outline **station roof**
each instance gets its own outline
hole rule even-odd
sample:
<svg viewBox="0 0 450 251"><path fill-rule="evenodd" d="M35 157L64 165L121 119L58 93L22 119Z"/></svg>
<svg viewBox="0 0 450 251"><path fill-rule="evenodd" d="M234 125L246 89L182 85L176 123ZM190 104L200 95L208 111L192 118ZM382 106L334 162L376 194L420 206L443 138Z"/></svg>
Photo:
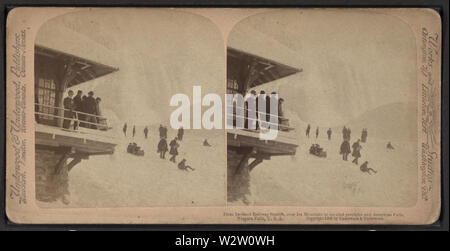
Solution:
<svg viewBox="0 0 450 251"><path fill-rule="evenodd" d="M295 68L269 59L265 58L246 52L231 47L227 47L227 57L229 61L244 61L256 64L256 68L258 73L252 80L249 87L250 88L270 82L302 71L302 69ZM239 69L233 69L234 65L235 66L243 65L240 63L236 64L232 63L228 64L231 68L231 71Z"/></svg>
<svg viewBox="0 0 450 251"><path fill-rule="evenodd" d="M35 54L38 55L60 60L67 61L71 61L75 63L76 75L73 79L68 85L68 88L82 83L108 74L116 71L119 69L80 57L67 53L53 49L40 45L35 45Z"/></svg>

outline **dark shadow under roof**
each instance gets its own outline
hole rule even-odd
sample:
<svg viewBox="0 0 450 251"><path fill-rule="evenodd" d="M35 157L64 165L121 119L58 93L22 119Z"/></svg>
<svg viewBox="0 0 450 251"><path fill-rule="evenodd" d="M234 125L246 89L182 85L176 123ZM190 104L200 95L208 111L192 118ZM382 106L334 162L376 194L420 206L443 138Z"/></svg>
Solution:
<svg viewBox="0 0 450 251"><path fill-rule="evenodd" d="M108 74L116 71L119 69L80 57L67 53L39 45L35 45L35 55L43 56L58 60L74 62L74 66L76 71L76 76L69 82L68 87L71 87L82 83Z"/></svg>
<svg viewBox="0 0 450 251"><path fill-rule="evenodd" d="M256 64L256 69L258 69L258 75L253 78L250 84L249 88L250 88L270 82L302 71L302 69L298 69L275 61L242 51L229 47L227 49L227 58L228 62L229 70L233 71L234 70L238 71L240 69L233 69L233 66L242 66L244 62L248 64Z"/></svg>

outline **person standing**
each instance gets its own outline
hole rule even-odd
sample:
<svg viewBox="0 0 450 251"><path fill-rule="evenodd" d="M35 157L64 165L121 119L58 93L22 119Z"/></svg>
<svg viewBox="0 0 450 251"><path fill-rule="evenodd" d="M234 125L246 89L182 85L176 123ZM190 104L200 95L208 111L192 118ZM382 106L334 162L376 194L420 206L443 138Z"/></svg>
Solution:
<svg viewBox="0 0 450 251"><path fill-rule="evenodd" d="M74 130L77 130L80 125L80 120L84 120L84 114L81 114L77 112L82 112L82 92L83 91L79 90L77 91L77 95L73 98L75 114L76 119L77 119L74 124Z"/></svg>
<svg viewBox="0 0 450 251"><path fill-rule="evenodd" d="M361 142L365 143L367 140L368 132L367 134L367 129L365 128L363 128L361 136Z"/></svg>
<svg viewBox="0 0 450 251"><path fill-rule="evenodd" d="M260 93L256 99L256 105L257 121L256 128L257 130L260 129L261 125L264 121L263 117L266 111L267 110L261 108L264 108L259 106L264 106L261 104L266 104L266 94L264 90L261 90ZM264 124L263 127L267 126Z"/></svg>
<svg viewBox="0 0 450 251"><path fill-rule="evenodd" d="M80 127L83 127L88 128L88 125L85 123L87 119L87 114L86 116L87 110L87 106L86 102L87 96L85 95L83 95L81 99L81 112L84 113L80 115L82 115L81 123L80 121Z"/></svg>
<svg viewBox="0 0 450 251"><path fill-rule="evenodd" d="M182 141L184 135L184 131L183 127L180 127L178 130L178 135L177 133L178 140Z"/></svg>
<svg viewBox="0 0 450 251"><path fill-rule="evenodd" d="M358 139L352 146L353 150L352 155L354 158L355 159L351 162L357 164L358 164L358 160L361 156L360 149L361 151L360 139Z"/></svg>
<svg viewBox="0 0 450 251"><path fill-rule="evenodd" d="M170 154L173 156L170 159L170 161L174 162L175 164L176 160L177 159L175 159L178 154L178 150L179 144L177 142L177 138L175 137L170 143L169 145L170 147L169 155Z"/></svg>
<svg viewBox="0 0 450 251"><path fill-rule="evenodd" d="M72 90L69 90L68 93L68 97L67 97L63 100L64 112L64 118L68 118L69 119L64 119L63 124L63 128L68 129L69 129L71 121L73 118L73 113L74 103L72 97L74 94Z"/></svg>
<svg viewBox="0 0 450 251"><path fill-rule="evenodd" d="M123 127L123 131L125 137L127 133L127 123L125 123Z"/></svg>
<svg viewBox="0 0 450 251"><path fill-rule="evenodd" d="M330 127L327 131L328 140L331 140L332 131Z"/></svg>
<svg viewBox="0 0 450 251"><path fill-rule="evenodd" d="M306 136L309 138L310 131L311 127L309 123L306 130Z"/></svg>
<svg viewBox="0 0 450 251"><path fill-rule="evenodd" d="M132 133L133 139L135 137L136 129L134 124L133 127Z"/></svg>
<svg viewBox="0 0 450 251"><path fill-rule="evenodd" d="M343 156L343 160L346 161L348 160L348 155L349 155L351 151L350 147L350 143L348 141L344 140L340 147L340 154L344 155Z"/></svg>
<svg viewBox="0 0 450 251"><path fill-rule="evenodd" d="M160 123L159 132L160 138L164 138L164 129L162 125Z"/></svg>
<svg viewBox="0 0 450 251"><path fill-rule="evenodd" d="M98 129L101 130L107 130L107 123L106 118L102 117L102 112L100 104L101 103L101 99L102 98L98 97L96 99L96 117L98 125L99 123Z"/></svg>
<svg viewBox="0 0 450 251"><path fill-rule="evenodd" d="M148 130L149 132L147 125L144 129L145 140L146 139L148 138Z"/></svg>
<svg viewBox="0 0 450 251"><path fill-rule="evenodd" d="M86 109L86 113L90 114L88 115L86 115L86 120L88 123L86 127L89 128L93 129L97 129L97 126L94 124L97 124L97 120L95 115L96 113L97 102L96 101L93 96L94 96L94 92L93 91L89 91L88 96L85 101Z"/></svg>
<svg viewBox="0 0 450 251"><path fill-rule="evenodd" d="M316 130L315 135L317 140L319 133L319 127L317 127Z"/></svg>
<svg viewBox="0 0 450 251"><path fill-rule="evenodd" d="M157 152L160 153L160 157L161 159L165 159L165 155L168 149L168 147L167 142L165 138L161 138L158 144L158 147Z"/></svg>

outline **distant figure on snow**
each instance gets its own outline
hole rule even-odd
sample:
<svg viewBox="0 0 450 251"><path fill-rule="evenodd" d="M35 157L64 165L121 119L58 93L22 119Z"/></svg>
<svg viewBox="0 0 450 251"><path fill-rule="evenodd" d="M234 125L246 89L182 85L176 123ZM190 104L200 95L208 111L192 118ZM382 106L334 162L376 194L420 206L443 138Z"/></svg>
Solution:
<svg viewBox="0 0 450 251"><path fill-rule="evenodd" d="M309 123L306 130L306 136L309 138L310 131L311 127Z"/></svg>
<svg viewBox="0 0 450 251"><path fill-rule="evenodd" d="M169 155L170 154L173 156L170 158L170 162L171 161L175 163L176 161L176 157L178 154L178 150L179 144L177 142L177 138L175 137L170 143L169 145L170 147Z"/></svg>
<svg viewBox="0 0 450 251"><path fill-rule="evenodd" d="M366 172L371 175L370 171L371 172L372 171L373 173L377 173L377 171L371 168L368 168L368 161L366 161L360 166L360 170L363 172Z"/></svg>
<svg viewBox="0 0 450 251"><path fill-rule="evenodd" d="M145 140L146 139L148 138L148 133L149 131L147 125L144 129Z"/></svg>
<svg viewBox="0 0 450 251"><path fill-rule="evenodd" d="M127 123L125 123L123 127L123 132L126 137L127 131Z"/></svg>
<svg viewBox="0 0 450 251"><path fill-rule="evenodd" d="M203 147L204 146L210 147L211 146L208 142L206 138L203 143Z"/></svg>
<svg viewBox="0 0 450 251"><path fill-rule="evenodd" d="M368 133L366 128L363 128L361 136L361 142L365 143L367 140Z"/></svg>
<svg viewBox="0 0 450 251"><path fill-rule="evenodd" d="M345 125L342 131L344 141L345 140L350 141L351 137L351 132L350 128L346 128Z"/></svg>
<svg viewBox="0 0 450 251"><path fill-rule="evenodd" d="M394 150L394 148L391 143L392 142L388 142L387 146L385 147L390 150Z"/></svg>
<svg viewBox="0 0 450 251"><path fill-rule="evenodd" d="M317 140L319 133L319 127L317 127L316 130L315 135Z"/></svg>
<svg viewBox="0 0 450 251"><path fill-rule="evenodd" d="M136 130L135 125L133 125L133 129L132 133L133 135L133 139L135 136Z"/></svg>
<svg viewBox="0 0 450 251"><path fill-rule="evenodd" d="M340 154L344 155L343 156L343 160L346 161L347 161L347 158L350 153L351 153L350 144L348 141L344 140L342 144L341 145L340 150Z"/></svg>
<svg viewBox="0 0 450 251"><path fill-rule="evenodd" d="M158 144L158 147L157 152L160 153L160 157L161 159L165 159L165 154L168 150L168 147L167 142L165 138L162 138Z"/></svg>
<svg viewBox="0 0 450 251"><path fill-rule="evenodd" d="M327 131L328 140L331 140L332 131L330 127Z"/></svg>
<svg viewBox="0 0 450 251"><path fill-rule="evenodd" d="M188 171L188 169L189 169L193 171L196 170L191 167L192 166L186 165L186 159L183 159L178 165L178 167L179 169L184 171Z"/></svg>
<svg viewBox="0 0 450 251"><path fill-rule="evenodd" d="M167 138L167 128L161 125L160 124L159 130L160 138Z"/></svg>
<svg viewBox="0 0 450 251"><path fill-rule="evenodd" d="M178 135L177 133L178 140L182 141L184 135L184 131L183 127L180 127L178 130Z"/></svg>
<svg viewBox="0 0 450 251"><path fill-rule="evenodd" d="M360 149L361 151L362 147L360 144L360 139L358 139L352 146L353 151L352 154L353 158L354 156L354 161L353 159L352 163L358 164L358 160L361 156Z"/></svg>

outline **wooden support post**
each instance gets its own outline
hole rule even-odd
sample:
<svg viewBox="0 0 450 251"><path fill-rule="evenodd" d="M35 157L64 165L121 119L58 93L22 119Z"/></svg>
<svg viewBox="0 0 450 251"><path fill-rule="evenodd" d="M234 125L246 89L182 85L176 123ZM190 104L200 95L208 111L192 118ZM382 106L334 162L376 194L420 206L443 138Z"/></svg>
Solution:
<svg viewBox="0 0 450 251"><path fill-rule="evenodd" d="M250 157L254 150L254 148L246 148L246 149L242 151L243 156L239 163L239 165L236 170L234 174L234 176L238 175L248 164L248 161Z"/></svg>
<svg viewBox="0 0 450 251"><path fill-rule="evenodd" d="M67 166L69 173L71 170L76 164L80 163L82 159L80 158L82 157L75 157Z"/></svg>
<svg viewBox="0 0 450 251"><path fill-rule="evenodd" d="M55 171L56 174L60 174L65 165L71 151L71 149L69 148L62 150L62 155L60 159L57 164Z"/></svg>
<svg viewBox="0 0 450 251"><path fill-rule="evenodd" d="M249 171L250 172L259 164L263 162L263 158L261 157L257 157L253 162L248 165Z"/></svg>

